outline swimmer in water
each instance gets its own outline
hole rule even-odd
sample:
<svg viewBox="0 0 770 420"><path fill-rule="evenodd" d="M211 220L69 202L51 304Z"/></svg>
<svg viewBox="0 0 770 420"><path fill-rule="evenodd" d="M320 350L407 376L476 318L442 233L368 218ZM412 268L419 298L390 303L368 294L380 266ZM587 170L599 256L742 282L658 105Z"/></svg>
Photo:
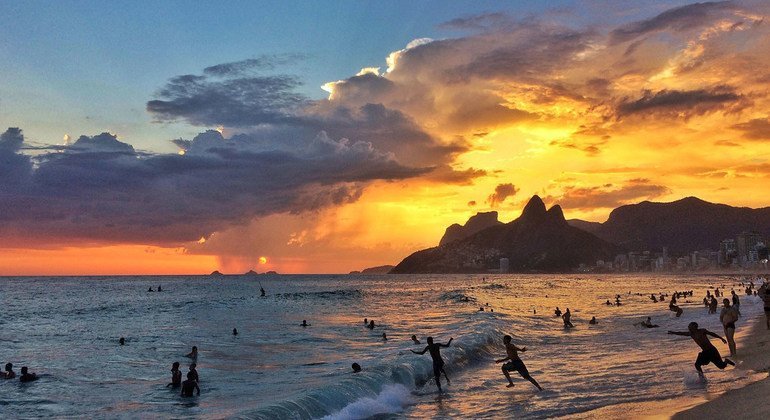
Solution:
<svg viewBox="0 0 770 420"><path fill-rule="evenodd" d="M443 373L446 378L447 384L451 383L444 369L444 362L440 354L440 348L444 347L445 348L450 346L453 339L452 337L446 344L434 343L432 337L426 337L427 345L423 350L418 352L413 350L411 350L414 354L422 355L426 352L429 352L433 362L433 368L434 376L439 392L442 392L440 381L440 374Z"/></svg>
<svg viewBox="0 0 770 420"><path fill-rule="evenodd" d="M416 335L412 335L411 338L411 339L414 344L421 344L419 340L417 339Z"/></svg>
<svg viewBox="0 0 770 420"><path fill-rule="evenodd" d="M189 367L188 376L189 379L191 374L193 378L197 383L199 380L199 376L197 370L197 364L195 363L191 363Z"/></svg>
<svg viewBox="0 0 770 420"><path fill-rule="evenodd" d="M160 284L157 289L158 292L162 292L162 288Z"/></svg>
<svg viewBox="0 0 770 420"><path fill-rule="evenodd" d="M197 359L198 355L198 351L197 346L193 346L190 353L188 353L185 357L198 360Z"/></svg>
<svg viewBox="0 0 770 420"><path fill-rule="evenodd" d="M595 317L594 315L591 320L589 322L590 325L594 325L598 324L598 322Z"/></svg>
<svg viewBox="0 0 770 420"><path fill-rule="evenodd" d="M352 369L354 373L358 373L361 372L362 369L360 365L359 364L354 362L353 364L352 362Z"/></svg>
<svg viewBox="0 0 770 420"><path fill-rule="evenodd" d="M154 291L152 287L149 287L148 292L154 292Z"/></svg>
<svg viewBox="0 0 770 420"><path fill-rule="evenodd" d="M701 377L703 377L703 372L701 366L707 365L711 362L721 370L728 365L736 366L734 362L726 358L723 360L719 352L709 340L708 335L719 339L726 343L727 341L719 335L705 329L698 328L697 322L691 322L688 326L688 332L682 332L668 331L668 334L691 337L702 350L698 355L695 363L695 367Z"/></svg>
<svg viewBox="0 0 770 420"><path fill-rule="evenodd" d="M680 317L682 315L683 311L677 304L676 298L676 294L673 294L669 304L669 308L671 311L676 313L676 317Z"/></svg>
<svg viewBox="0 0 770 420"><path fill-rule="evenodd" d="M304 327L310 326L312 324L308 324L306 320L303 320L301 326Z"/></svg>
<svg viewBox="0 0 770 420"><path fill-rule="evenodd" d="M266 292L264 288L260 287L261 297L265 297L266 296Z"/></svg>
<svg viewBox="0 0 770 420"><path fill-rule="evenodd" d="M366 327L373 330L375 327L375 325L374 320L370 320L369 325Z"/></svg>
<svg viewBox="0 0 770 420"><path fill-rule="evenodd" d="M193 391L197 391L197 395L200 396L200 389L198 385L198 381L193 378L193 371L187 373L187 379L182 384L181 397L193 397Z"/></svg>
<svg viewBox="0 0 770 420"><path fill-rule="evenodd" d="M180 366L179 362L174 362L172 365L171 372L172 376L171 379L171 383L167 384L166 388L167 387L177 388L181 386L182 378L182 374L178 367Z"/></svg>
<svg viewBox="0 0 770 420"><path fill-rule="evenodd" d="M125 345L125 339L124 337L120 337L119 342L120 346Z"/></svg>
<svg viewBox="0 0 770 420"><path fill-rule="evenodd" d="M237 336L238 334L238 332L236 328L233 328L232 333L232 335Z"/></svg>
<svg viewBox="0 0 770 420"><path fill-rule="evenodd" d="M14 371L13 372L13 367L12 363L7 363L5 366L5 371L0 373L4 379L12 379L16 377L16 375Z"/></svg>
<svg viewBox="0 0 770 420"><path fill-rule="evenodd" d="M387 341L387 337L385 332L383 332L382 335L382 339L383 341Z"/></svg>
<svg viewBox="0 0 770 420"><path fill-rule="evenodd" d="M555 312L554 310L555 317L561 317L562 313L559 307L556 307Z"/></svg>
<svg viewBox="0 0 770 420"><path fill-rule="evenodd" d="M22 382L30 382L34 381L38 379L37 375L34 373L29 373L28 371L28 367L24 365L21 369L21 375L19 378L21 383Z"/></svg>
<svg viewBox="0 0 770 420"><path fill-rule="evenodd" d="M568 307L562 317L565 329L566 328L571 328L575 326L571 323L571 313L569 309Z"/></svg>
<svg viewBox="0 0 770 420"><path fill-rule="evenodd" d="M535 379L531 377L525 365L518 355L518 351L525 352L527 347L519 348L512 344L511 340L512 340L511 336L505 335L503 340L505 345L507 356L506 358L496 360L495 363L501 363L507 360L511 361L502 366L502 371L509 383L508 387L513 387L514 385L510 376L509 372L516 370L523 378L528 380L536 387L540 390L542 390L542 388Z"/></svg>
<svg viewBox="0 0 770 420"><path fill-rule="evenodd" d="M648 328L655 328L659 327L658 325L654 324L652 324L651 319L651 317L646 317L648 318L644 321L639 323L640 326Z"/></svg>

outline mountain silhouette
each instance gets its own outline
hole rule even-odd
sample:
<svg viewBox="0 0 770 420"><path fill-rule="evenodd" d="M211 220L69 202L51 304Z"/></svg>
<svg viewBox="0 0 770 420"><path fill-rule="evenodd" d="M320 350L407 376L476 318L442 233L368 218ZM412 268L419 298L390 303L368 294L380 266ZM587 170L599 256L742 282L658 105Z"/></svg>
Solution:
<svg viewBox="0 0 770 420"><path fill-rule="evenodd" d="M469 218L465 225L453 224L446 229L444 236L440 240L439 245L443 245L461 240L489 227L500 225L503 223L498 220L498 211L491 211L489 212L480 212Z"/></svg>
<svg viewBox="0 0 770 420"><path fill-rule="evenodd" d="M590 233L569 225L565 219L561 207L557 205L547 210L541 198L536 195L530 199L519 218L509 223L493 225L464 238L435 247L416 252L406 258L390 271L393 273L477 273L499 268L500 258L508 258L511 272L557 272L575 270L581 263L592 265L599 259L609 259L620 251L618 247L599 238Z"/></svg>

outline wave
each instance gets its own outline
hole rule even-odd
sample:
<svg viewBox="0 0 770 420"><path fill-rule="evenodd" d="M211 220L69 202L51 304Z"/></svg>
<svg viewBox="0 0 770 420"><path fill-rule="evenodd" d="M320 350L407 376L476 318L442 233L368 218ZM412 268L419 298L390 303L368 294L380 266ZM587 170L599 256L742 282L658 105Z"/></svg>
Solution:
<svg viewBox="0 0 770 420"><path fill-rule="evenodd" d="M475 302L477 301L475 297L464 294L464 290L454 290L448 291L443 293L439 295L438 299L442 301L454 302L455 303Z"/></svg>
<svg viewBox="0 0 770 420"><path fill-rule="evenodd" d="M411 392L433 381L432 361L427 355L419 357L409 354L409 358L400 363L374 366L356 374L351 375L337 383L313 390L303 395L276 403L272 405L240 413L238 418L261 419L289 418L296 419L314 419L318 418L337 419L364 418L380 414L398 413L411 403ZM450 375L478 363L488 361L494 350L499 350L500 342L503 333L496 327L499 321L492 319L481 323L477 329L488 332L469 334L455 339L450 347L443 350L443 356L446 362L446 369Z"/></svg>
<svg viewBox="0 0 770 420"><path fill-rule="evenodd" d="M316 298L323 299L354 299L363 297L363 292L358 289L342 289L342 290L308 292L283 293L275 294L276 298L282 299L293 300L316 299Z"/></svg>

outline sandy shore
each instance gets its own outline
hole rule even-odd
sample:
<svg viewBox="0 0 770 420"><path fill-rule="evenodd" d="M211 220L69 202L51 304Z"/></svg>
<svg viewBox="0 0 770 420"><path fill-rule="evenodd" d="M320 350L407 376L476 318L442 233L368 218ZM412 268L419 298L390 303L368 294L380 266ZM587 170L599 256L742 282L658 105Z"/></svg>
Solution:
<svg viewBox="0 0 770 420"><path fill-rule="evenodd" d="M770 408L767 404L767 399L770 394L770 377L769 377L744 387L729 391L709 401L673 415L672 420L715 418L743 418L747 419L770 418ZM764 313L755 321L749 334L739 343L738 354L734 359L741 362L736 368L750 370L759 373L768 373L770 369L770 332L766 328Z"/></svg>

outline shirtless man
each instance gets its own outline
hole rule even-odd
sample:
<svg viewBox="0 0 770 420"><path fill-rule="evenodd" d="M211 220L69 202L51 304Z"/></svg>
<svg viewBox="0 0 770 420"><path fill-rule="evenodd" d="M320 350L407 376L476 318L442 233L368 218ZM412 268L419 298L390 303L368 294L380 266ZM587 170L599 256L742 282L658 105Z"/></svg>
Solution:
<svg viewBox="0 0 770 420"><path fill-rule="evenodd" d="M518 351L525 352L527 347L518 348L511 343L512 338L508 335L505 335L503 340L506 348L507 356L506 358L496 360L495 363L501 363L507 360L511 361L502 366L502 371L509 383L508 387L513 387L514 385L511 379L509 372L515 370L524 378L528 380L541 391L542 388L535 379L531 377L525 365L518 355Z"/></svg>
<svg viewBox="0 0 770 420"><path fill-rule="evenodd" d="M186 357L195 360L197 360L198 354L198 350L197 346L192 346L191 352L184 356Z"/></svg>
<svg viewBox="0 0 770 420"><path fill-rule="evenodd" d="M731 356L736 356L736 344L734 340L735 329L736 329L735 323L738 319L738 313L734 306L730 306L730 300L726 298L722 301L724 306L720 313L720 322L723 324L724 330Z"/></svg>
<svg viewBox="0 0 770 420"><path fill-rule="evenodd" d="M682 315L683 311L677 304L676 298L676 294L673 294L669 304L669 308L671 311L676 313L676 317L680 317Z"/></svg>
<svg viewBox="0 0 770 420"><path fill-rule="evenodd" d="M446 344L434 343L432 337L427 337L426 340L428 344L423 350L418 352L413 350L411 350L414 354L422 355L428 352L432 358L434 375L439 392L442 392L440 381L440 374L443 373L446 378L447 384L451 383L443 367L444 366L444 362L440 354L440 348L443 347L445 348L450 346L453 339L452 337Z"/></svg>
<svg viewBox="0 0 770 420"><path fill-rule="evenodd" d="M193 377L193 372L188 372L187 377L188 379L183 382L182 385L181 396L186 397L193 397L193 390L197 391L197 395L200 395L200 389L197 381Z"/></svg>
<svg viewBox="0 0 770 420"><path fill-rule="evenodd" d="M167 384L166 388L167 387L177 388L181 386L182 380L182 374L178 367L180 366L179 362L173 362L171 371L172 375L172 379L171 383Z"/></svg>
<svg viewBox="0 0 770 420"><path fill-rule="evenodd" d="M569 308L567 308L565 313L562 316L563 321L565 329L566 328L571 328L575 326L571 323L571 313Z"/></svg>
<svg viewBox="0 0 770 420"><path fill-rule="evenodd" d="M668 331L669 334L691 337L702 350L698 355L695 363L695 367L701 377L703 377L703 372L701 367L710 363L714 363L720 370L725 368L728 364L734 366L734 362L728 359L723 360L718 350L709 341L708 336L719 338L724 343L728 342L725 339L718 335L705 329L699 329L697 322L691 322L688 326L688 332L680 332Z"/></svg>
<svg viewBox="0 0 770 420"><path fill-rule="evenodd" d="M22 382L30 382L34 381L38 379L37 375L34 373L29 373L28 371L28 367L24 365L21 369L21 375L19 378L21 383Z"/></svg>
<svg viewBox="0 0 770 420"><path fill-rule="evenodd" d="M14 368L13 367L12 363L7 363L5 366L5 372L0 372L0 376L4 378L5 379L12 379L16 377L16 375L12 368Z"/></svg>

